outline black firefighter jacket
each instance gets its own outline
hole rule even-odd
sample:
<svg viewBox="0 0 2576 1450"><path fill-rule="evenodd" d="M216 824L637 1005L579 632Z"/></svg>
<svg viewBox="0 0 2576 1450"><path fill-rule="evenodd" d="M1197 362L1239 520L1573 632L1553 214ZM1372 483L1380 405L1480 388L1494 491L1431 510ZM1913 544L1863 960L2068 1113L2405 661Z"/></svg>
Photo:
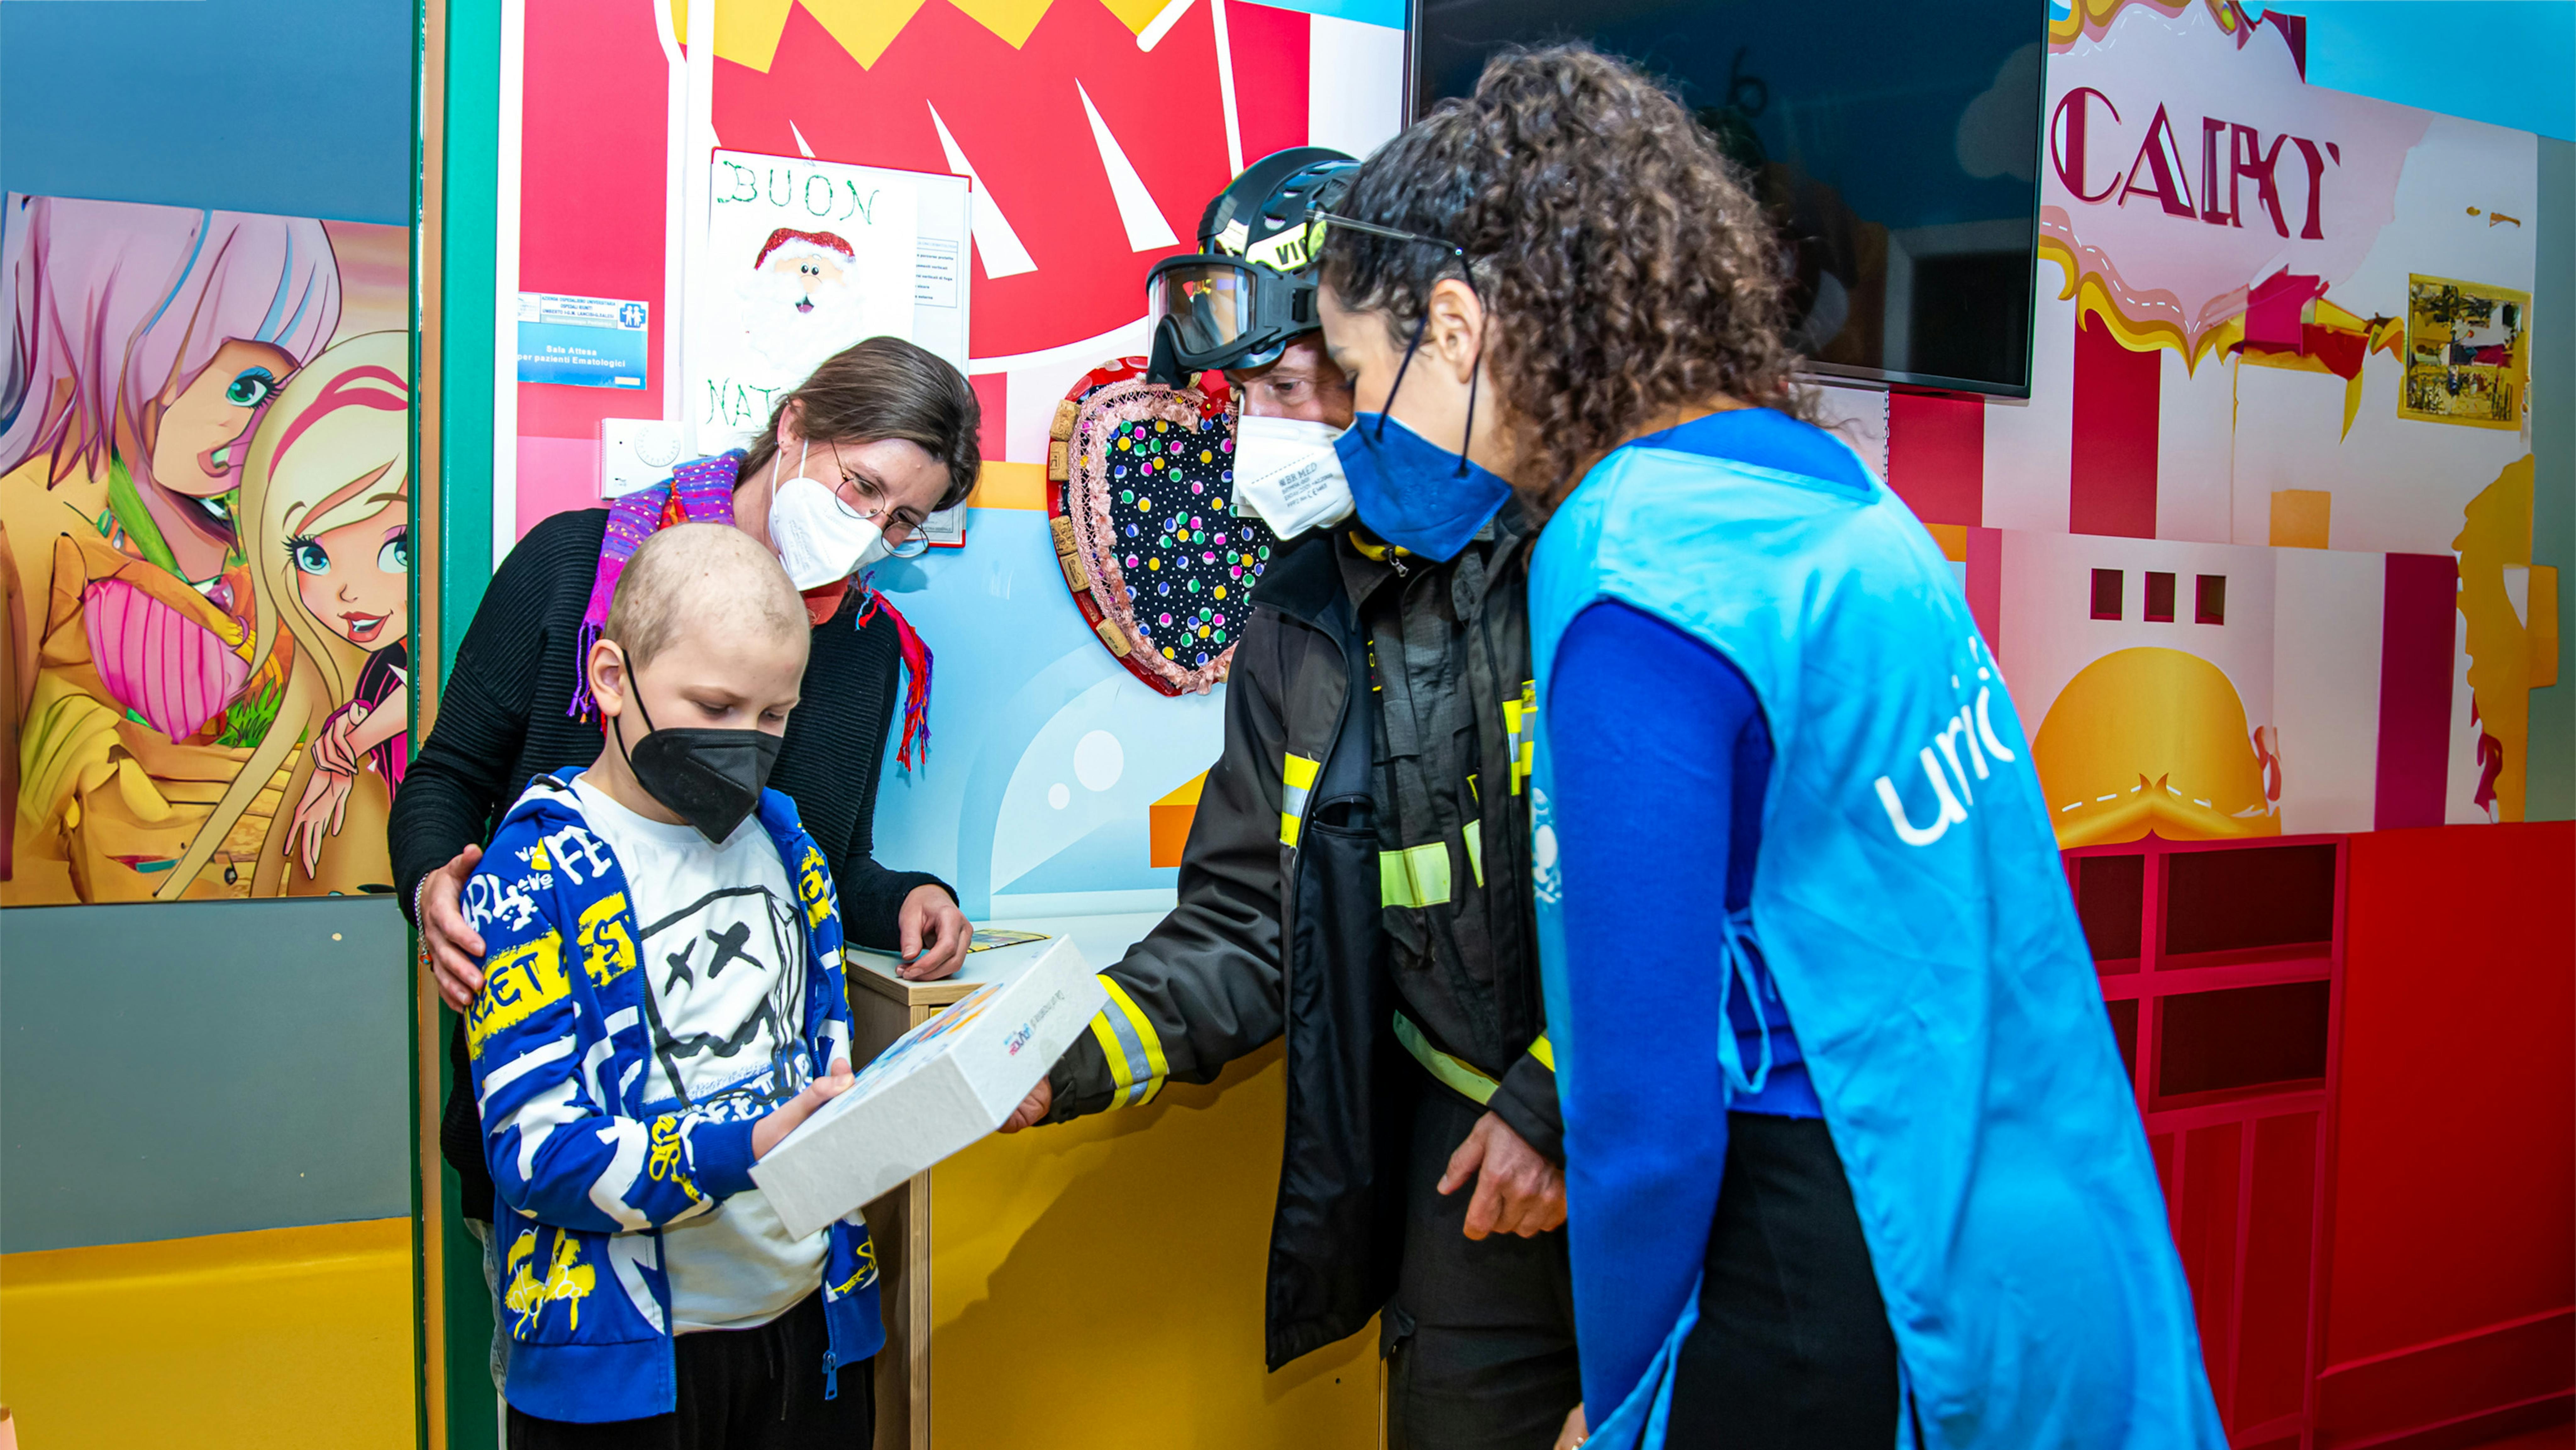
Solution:
<svg viewBox="0 0 2576 1450"><path fill-rule="evenodd" d="M1299 541L1266 571L1229 671L1223 755L1207 774L1181 868L1177 908L1103 977L1113 1001L1052 1071L1052 1122L1151 1099L1167 1080L1208 1083L1232 1060L1286 1035L1286 1140L1269 1256L1265 1356L1272 1370L1361 1329L1392 1295L1400 1256L1412 1096L1428 1078L1395 1038L1393 1017L1405 1003L1390 978L1381 896L1381 848L1371 787L1374 710L1366 637L1344 582L1332 535ZM1562 1157L1552 1070L1526 1050L1539 1029L1535 959L1495 965L1492 991L1513 1003L1527 1033L1479 1066L1502 1083L1489 1106L1549 1157ZM1495 730L1491 753L1503 761L1518 750Z"/></svg>

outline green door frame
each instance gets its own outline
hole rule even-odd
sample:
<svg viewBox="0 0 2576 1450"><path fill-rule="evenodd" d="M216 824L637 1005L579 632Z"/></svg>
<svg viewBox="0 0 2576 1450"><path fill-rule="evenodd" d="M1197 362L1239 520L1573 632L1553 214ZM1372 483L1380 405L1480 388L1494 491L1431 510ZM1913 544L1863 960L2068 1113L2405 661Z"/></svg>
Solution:
<svg viewBox="0 0 2576 1450"><path fill-rule="evenodd" d="M496 171L499 153L501 0L420 0L416 143L414 318L418 479L414 494L414 611L420 660L435 662L412 692L414 743L433 727L440 690L492 572L492 448L496 310ZM450 1079L446 1043L454 1018L416 965L413 1116L416 1310L419 1327L419 1438L424 1450L498 1450L498 1400L487 1370L494 1321L479 1243L463 1229L454 1177L439 1159L438 1126Z"/></svg>

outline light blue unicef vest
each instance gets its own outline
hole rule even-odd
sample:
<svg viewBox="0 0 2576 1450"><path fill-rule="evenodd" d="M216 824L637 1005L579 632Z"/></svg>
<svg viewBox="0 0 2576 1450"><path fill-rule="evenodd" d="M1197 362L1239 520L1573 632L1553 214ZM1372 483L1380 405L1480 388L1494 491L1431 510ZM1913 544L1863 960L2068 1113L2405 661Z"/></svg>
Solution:
<svg viewBox="0 0 2576 1450"><path fill-rule="evenodd" d="M2225 1446L2158 1180L2068 891L2023 729L1948 564L1906 505L1883 486L1841 484L1658 446L1629 445L1590 473L1545 527L1528 585L1539 708L1533 804L1537 910L1549 1022L1561 1061L1618 1049L1615 1024L1578 1022L1567 1009L1563 926L1550 812L1549 687L1556 645L1575 616L1594 601L1617 600L1696 636L1731 660L1758 697L1774 746L1750 915L1850 1181L1924 1440L1929 1446L2103 1450ZM1591 1408L1604 1445L1659 1444L1670 1369L1688 1314L1627 1406Z"/></svg>

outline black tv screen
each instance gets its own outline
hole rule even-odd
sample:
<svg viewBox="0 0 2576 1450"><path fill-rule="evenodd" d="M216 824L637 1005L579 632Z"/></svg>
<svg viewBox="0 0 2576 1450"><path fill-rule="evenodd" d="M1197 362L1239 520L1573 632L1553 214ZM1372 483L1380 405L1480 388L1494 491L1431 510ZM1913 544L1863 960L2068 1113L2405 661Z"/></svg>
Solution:
<svg viewBox="0 0 2576 1450"><path fill-rule="evenodd" d="M1502 47L1580 39L1632 61L1673 88L1746 171L1781 240L1781 268L1792 276L1793 342L1815 373L2008 396L2028 396L2045 8L2033 0L1948 0L1939 6L1874 0L1832 6L1737 0L1415 0L1410 106L1417 119L1445 98L1470 94L1487 58Z"/></svg>

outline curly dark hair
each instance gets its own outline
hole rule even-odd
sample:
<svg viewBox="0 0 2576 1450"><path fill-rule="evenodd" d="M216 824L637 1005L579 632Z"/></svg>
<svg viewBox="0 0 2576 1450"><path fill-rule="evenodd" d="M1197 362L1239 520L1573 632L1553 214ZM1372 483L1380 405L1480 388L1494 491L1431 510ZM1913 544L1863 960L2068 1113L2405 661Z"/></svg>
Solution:
<svg viewBox="0 0 2576 1450"><path fill-rule="evenodd" d="M1797 358L1784 341L1787 318L1774 238L1741 173L1675 97L1629 65L1580 44L1501 52L1488 63L1471 98L1447 100L1366 160L1336 210L1358 219L1448 240L1463 249L1489 318L1486 371L1498 394L1521 494L1544 512L1595 462L1632 433L1719 394L1803 416L1805 393L1791 385ZM1383 314L1399 346L1410 338L1433 284L1461 272L1458 258L1435 247L1329 228L1322 277L1344 307Z"/></svg>

